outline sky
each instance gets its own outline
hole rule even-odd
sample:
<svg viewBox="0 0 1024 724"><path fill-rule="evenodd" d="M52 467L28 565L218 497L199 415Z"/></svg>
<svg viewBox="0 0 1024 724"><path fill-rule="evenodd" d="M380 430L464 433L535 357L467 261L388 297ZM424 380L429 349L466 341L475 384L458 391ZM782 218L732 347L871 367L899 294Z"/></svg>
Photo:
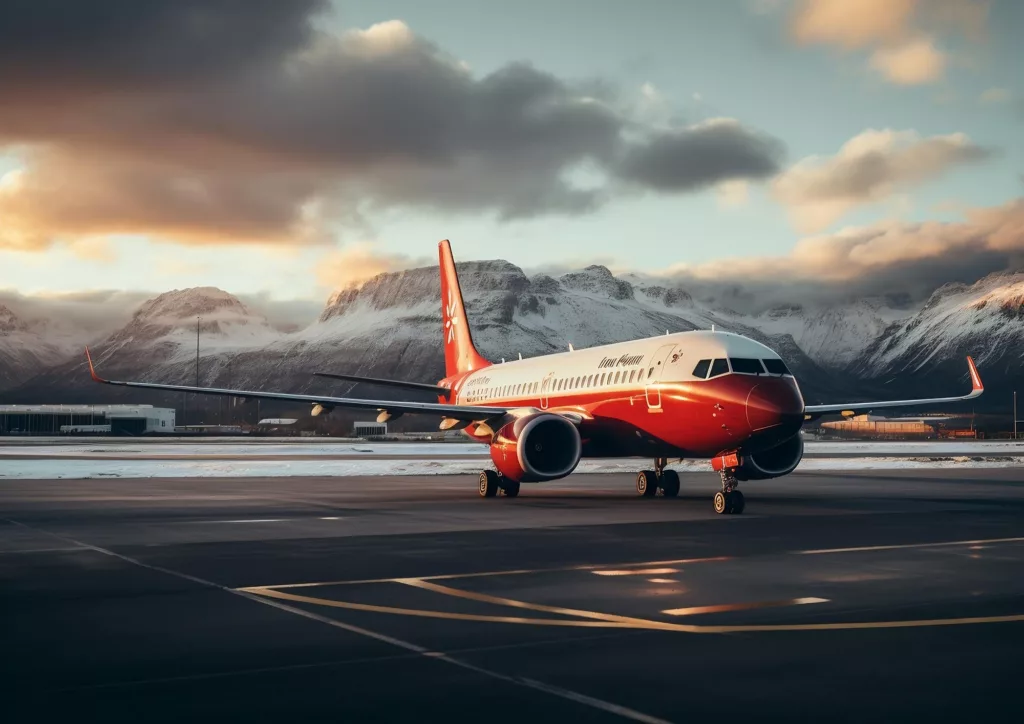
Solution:
<svg viewBox="0 0 1024 724"><path fill-rule="evenodd" d="M99 0L86 4L41 0L0 6L0 300L135 299L176 288L216 286L263 305L311 316L333 290L383 271L436 263L436 241L450 238L457 260L504 258L529 270L566 270L591 264L707 285L743 285L772 296L822 293L866 294L909 288L922 294L947 281L971 282L992 271L1020 268L1024 239L1024 51L1024 4L1009 0L584 0L495 2L474 0L249 0Z"/></svg>

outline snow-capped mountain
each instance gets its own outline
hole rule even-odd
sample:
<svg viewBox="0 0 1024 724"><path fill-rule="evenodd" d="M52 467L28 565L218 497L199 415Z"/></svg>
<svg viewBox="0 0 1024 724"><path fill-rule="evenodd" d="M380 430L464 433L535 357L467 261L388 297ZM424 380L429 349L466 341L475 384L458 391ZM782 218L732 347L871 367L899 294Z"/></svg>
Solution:
<svg viewBox="0 0 1024 724"><path fill-rule="evenodd" d="M158 347L172 355L165 360L175 362L188 357L187 351L191 348L193 358L198 326L201 347L205 341L207 353L219 354L223 352L262 346L276 341L281 335L262 316L254 312L231 294L214 287L200 287L168 292L146 302L136 312L129 323L102 343L103 349L112 353L121 350L133 352L146 347Z"/></svg>
<svg viewBox="0 0 1024 724"><path fill-rule="evenodd" d="M6 306L0 303L0 390L11 388L29 379L40 372L66 359L86 339L80 334L76 334L74 329L59 324L59 320L51 322L44 320L25 319Z"/></svg>
<svg viewBox="0 0 1024 724"><path fill-rule="evenodd" d="M110 377L140 377L150 380L170 380L181 383L194 383L197 333L197 321L199 326L200 370L205 366L215 369L227 364L234 355L245 350L260 349L279 340L283 334L271 326L264 317L253 311L231 294L213 287L201 287L164 293L142 304L126 325L103 339L90 341L94 359ZM73 403L103 399L144 401L138 392L126 389L104 389L101 396L82 375L82 346L76 343L74 350L67 350L59 357L62 363L30 379L25 388L7 392L13 400L40 399ZM210 368L201 379L210 380ZM161 394L161 400L172 399Z"/></svg>
<svg viewBox="0 0 1024 724"><path fill-rule="evenodd" d="M853 301L840 307L808 308L802 305L778 306L748 318L750 324L769 334L789 334L800 348L820 365L833 370L841 370L854 363L869 345L893 322L907 315L907 310L889 307L883 299L872 298Z"/></svg>
<svg viewBox="0 0 1024 724"><path fill-rule="evenodd" d="M959 380L962 387L968 381L963 357L971 354L978 365L991 397L1024 383L1024 271L991 274L973 284L946 284L935 291L917 313L889 325L865 350L861 359L849 369L860 377L870 377L913 389L925 389L938 379Z"/></svg>

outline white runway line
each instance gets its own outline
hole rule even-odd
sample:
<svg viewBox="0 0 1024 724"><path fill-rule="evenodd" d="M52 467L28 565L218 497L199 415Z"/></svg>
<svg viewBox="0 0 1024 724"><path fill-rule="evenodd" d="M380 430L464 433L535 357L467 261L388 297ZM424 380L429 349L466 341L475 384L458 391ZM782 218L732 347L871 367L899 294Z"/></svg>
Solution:
<svg viewBox="0 0 1024 724"><path fill-rule="evenodd" d="M284 522L292 519L239 519L235 520L216 520L190 521L190 523L197 524L234 524L257 523L267 523Z"/></svg>
<svg viewBox="0 0 1024 724"><path fill-rule="evenodd" d="M1024 537L1013 537L1009 538L986 539L904 544L868 546L845 548L824 549L797 551L793 553L800 555L813 555L855 552L865 552L906 549L944 547L969 546L980 546L1004 543L1011 543L1024 542Z"/></svg>

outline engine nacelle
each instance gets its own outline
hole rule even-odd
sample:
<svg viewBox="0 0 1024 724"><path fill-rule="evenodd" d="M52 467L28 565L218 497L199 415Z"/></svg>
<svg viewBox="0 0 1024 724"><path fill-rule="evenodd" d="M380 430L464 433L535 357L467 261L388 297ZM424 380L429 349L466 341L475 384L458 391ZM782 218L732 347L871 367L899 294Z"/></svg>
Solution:
<svg viewBox="0 0 1024 724"><path fill-rule="evenodd" d="M802 459L804 448L802 436L798 433L777 446L757 453L743 455L740 465L736 470L736 478L740 481L769 479L783 476L792 472Z"/></svg>
<svg viewBox="0 0 1024 724"><path fill-rule="evenodd" d="M582 454L581 438L575 425L563 417L549 413L535 413L520 417L502 426L495 435L490 446L491 457L498 471L505 477L516 482L539 482L568 476L577 466Z"/></svg>

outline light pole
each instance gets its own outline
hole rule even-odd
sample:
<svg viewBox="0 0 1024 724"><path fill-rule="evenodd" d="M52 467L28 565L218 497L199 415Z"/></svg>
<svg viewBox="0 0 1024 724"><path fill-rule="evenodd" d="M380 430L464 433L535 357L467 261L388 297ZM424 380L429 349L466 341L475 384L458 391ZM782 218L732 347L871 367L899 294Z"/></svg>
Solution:
<svg viewBox="0 0 1024 724"><path fill-rule="evenodd" d="M197 323L196 330L197 334L196 339L196 346L195 379L195 387L199 388L199 355L200 341L199 337L200 333L200 317L197 315ZM198 404L197 406L197 412L198 410ZM199 422L202 422L201 418Z"/></svg>
<svg viewBox="0 0 1024 724"><path fill-rule="evenodd" d="M1015 441L1017 438L1017 415L1016 411L1017 407L1016 405L1017 393L1015 390L1013 393L1013 437Z"/></svg>

